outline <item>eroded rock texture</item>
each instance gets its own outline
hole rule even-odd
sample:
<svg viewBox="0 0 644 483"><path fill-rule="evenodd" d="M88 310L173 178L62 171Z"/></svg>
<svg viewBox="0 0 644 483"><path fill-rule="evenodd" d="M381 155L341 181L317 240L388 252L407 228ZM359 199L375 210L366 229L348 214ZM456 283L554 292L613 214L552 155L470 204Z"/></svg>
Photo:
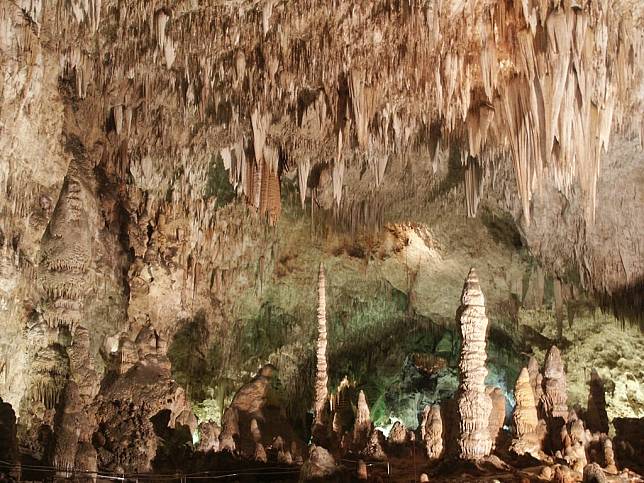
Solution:
<svg viewBox="0 0 644 483"><path fill-rule="evenodd" d="M516 383L514 395L516 400L516 404L513 415L514 428L516 436L512 443L511 450L520 455L527 453L537 456L541 451L541 442L538 433L538 427L539 423L533 390L528 369L524 367L520 373Z"/></svg>
<svg viewBox="0 0 644 483"><path fill-rule="evenodd" d="M441 458L444 449L443 436L443 424L441 416L440 405L433 405L429 411L425 426L423 438L426 445L427 456L431 460L435 460Z"/></svg>
<svg viewBox="0 0 644 483"><path fill-rule="evenodd" d="M449 321L459 283L458 268L481 260L489 299L503 312L499 326L516 341L517 300L523 298L540 309L553 277L560 337L565 307L572 318L579 288L621 315L642 316L643 238L642 158L643 10L640 2L508 2L492 0L420 2L198 2L182 0L166 5L141 0L65 2L18 0L0 4L0 318L0 395L19 414L21 449L43 462L52 446L68 438L68 421L82 417L76 458L83 467L93 468L90 440L102 467L122 471L149 469L158 444L149 419L163 413L170 425L196 426L188 398L219 415L261 364L279 361L290 393L288 412L313 406L318 417L328 398L326 367L315 398L307 364L315 352L307 321L314 317L290 300L281 307L288 330L278 338L259 309L280 290L296 300L319 255L335 254L339 238L390 223L381 238L351 245L338 278L359 273L360 287L342 287L355 300L365 301L363 276L388 283L408 299L408 313ZM478 340L468 342L469 371L462 382L464 432L478 432L478 420L488 421L486 406L476 395L485 371ZM282 421L240 394L233 405L241 418L254 419L263 440L275 436L266 421ZM561 378L546 368L544 406L553 418L563 413ZM524 289L525 247L539 259L538 279ZM194 336L184 358L168 356L184 331ZM354 307L349 302L338 309L340 322L350 330ZM474 454L486 453L486 437L470 435ZM235 439L228 420L223 430L227 447ZM620 397L635 402L632 380ZM214 450L220 436L213 430L205 449ZM537 402L542 400L538 373L532 383ZM67 405L65 389L75 386L79 394ZM253 337L247 337L251 319L258 321ZM359 336L376 333L368 323ZM58 449L63 465L72 459ZM242 440L250 424L240 425ZM470 305L466 318L480 309Z"/></svg>
<svg viewBox="0 0 644 483"><path fill-rule="evenodd" d="M490 454L493 442L489 430L489 420L492 407L492 402L485 388L485 378L488 372L485 366L486 356L486 333L488 322L485 312L485 302L475 270L471 269L466 279L461 298L460 321L460 327L463 340L459 362L459 378L458 409L460 434L458 443L460 448L459 457L468 460L477 460Z"/></svg>

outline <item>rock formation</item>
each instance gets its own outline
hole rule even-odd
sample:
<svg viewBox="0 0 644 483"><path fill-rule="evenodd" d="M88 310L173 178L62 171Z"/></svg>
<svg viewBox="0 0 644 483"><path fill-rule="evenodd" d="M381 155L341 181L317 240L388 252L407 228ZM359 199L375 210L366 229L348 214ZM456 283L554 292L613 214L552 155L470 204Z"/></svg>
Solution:
<svg viewBox="0 0 644 483"><path fill-rule="evenodd" d="M605 483L608 481L603 471L600 466L596 463L592 463L587 465L583 467L583 483Z"/></svg>
<svg viewBox="0 0 644 483"><path fill-rule="evenodd" d="M368 474L367 467L365 463L361 458L357 463L357 467L356 472L358 480L360 480L364 481L368 480Z"/></svg>
<svg viewBox="0 0 644 483"><path fill-rule="evenodd" d="M395 421L389 433L387 440L390 446L397 446L406 444L408 440L407 437L407 429L401 421Z"/></svg>
<svg viewBox="0 0 644 483"><path fill-rule="evenodd" d="M521 371L517 380L515 388L515 394L516 404L513 415L513 419L515 434L511 448L514 452L520 455L528 453L536 457L542 449L540 440L537 432L539 423L532 386L528 369L524 367Z"/></svg>
<svg viewBox="0 0 644 483"><path fill-rule="evenodd" d="M436 404L432 406L427 418L424 430L423 439L426 445L427 456L430 460L436 460L442 457L444 445L443 444L443 422L442 422L440 405Z"/></svg>
<svg viewBox="0 0 644 483"><path fill-rule="evenodd" d="M326 286L324 267L320 262L318 278L318 286L317 315L318 335L316 353L316 360L317 364L316 369L315 390L313 434L316 435L324 432L325 420L325 415L328 397L328 381L326 351L327 347L326 304Z"/></svg>
<svg viewBox="0 0 644 483"><path fill-rule="evenodd" d="M20 479L20 464L18 448L16 420L16 416L10 404L3 402L0 397L0 454L3 460L7 462L8 466L3 463L0 467L1 472L9 475L17 479Z"/></svg>
<svg viewBox="0 0 644 483"><path fill-rule="evenodd" d="M546 356L544 367L544 392L542 396L542 402L546 415L550 418L562 418L567 421L568 414L566 377L560 352L556 346L552 346Z"/></svg>
<svg viewBox="0 0 644 483"><path fill-rule="evenodd" d="M459 440L459 457L468 460L476 460L489 455L493 444L488 427L492 403L485 390L485 378L488 372L485 366L486 356L486 333L488 322L485 312L485 302L475 270L471 268L464 286L461 299L460 320L460 327L463 340L459 362L459 380L458 407L460 435Z"/></svg>
<svg viewBox="0 0 644 483"><path fill-rule="evenodd" d="M353 431L353 444L360 449L364 448L372 431L372 423L370 417L370 412L364 392L361 390L358 395L357 408Z"/></svg>
<svg viewBox="0 0 644 483"><path fill-rule="evenodd" d="M493 443L493 450L496 446L496 444L505 421L506 411L506 401L505 396L500 388L487 387L486 391L492 402L492 409L489 418L489 433Z"/></svg>
<svg viewBox="0 0 644 483"><path fill-rule="evenodd" d="M382 432L376 429L377 430L372 431L366 446L361 454L368 458L379 461L383 461L387 459L387 457L383 449L384 436Z"/></svg>
<svg viewBox="0 0 644 483"><path fill-rule="evenodd" d="M61 404L61 413L57 414L57 420L54 427L54 435L55 441L52 464L56 469L58 477L67 478L71 477L75 464L78 447L78 443L82 406L78 387L75 382L69 381L66 386Z"/></svg>
<svg viewBox="0 0 644 483"><path fill-rule="evenodd" d="M239 436L239 425L237 408L229 407L224 413L222 420L222 429L219 438L219 447L220 451L224 451L235 452L237 445L236 441Z"/></svg>
<svg viewBox="0 0 644 483"><path fill-rule="evenodd" d="M594 368L591 372L591 377L589 385L588 406L585 415L585 420L588 428L592 431L607 434L609 429L608 418L606 411L606 405L604 385L602 379Z"/></svg>
<svg viewBox="0 0 644 483"><path fill-rule="evenodd" d="M603 444L603 453L605 465L605 471L610 474L616 474L618 470L616 464L612 441L608 438L605 438Z"/></svg>
<svg viewBox="0 0 644 483"><path fill-rule="evenodd" d="M264 446L259 442L257 442L255 447L254 460L262 463L266 463L268 459L267 456Z"/></svg>
<svg viewBox="0 0 644 483"><path fill-rule="evenodd" d="M309 457L302 466L300 472L300 481L320 481L333 476L337 473L337 468L336 463L332 455L325 449L319 446L313 445L309 450Z"/></svg>
<svg viewBox="0 0 644 483"><path fill-rule="evenodd" d="M540 404L543 392L543 376L541 373L538 362L534 356L530 356L527 367L527 370L529 374L530 384L533 391L535 404L538 406Z"/></svg>

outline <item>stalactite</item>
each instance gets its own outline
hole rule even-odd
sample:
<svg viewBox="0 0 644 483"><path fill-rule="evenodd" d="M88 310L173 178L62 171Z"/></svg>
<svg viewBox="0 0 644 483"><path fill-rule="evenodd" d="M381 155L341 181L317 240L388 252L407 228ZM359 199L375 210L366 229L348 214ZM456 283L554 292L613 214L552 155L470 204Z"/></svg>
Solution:
<svg viewBox="0 0 644 483"><path fill-rule="evenodd" d="M481 190L483 177L481 168L476 160L470 157L466 165L464 173L465 183L465 193L467 216L471 218L475 217L481 197Z"/></svg>
<svg viewBox="0 0 644 483"><path fill-rule="evenodd" d="M459 427L460 431L459 442L459 457L468 460L478 460L490 454L492 446L492 441L489 433L488 424L492 403L485 389L485 378L488 372L485 367L486 353L486 332L488 320L485 314L485 302L475 270L471 268L464 286L461 299L462 303L460 311L460 326L463 339L459 364L459 374L460 378L458 396Z"/></svg>
<svg viewBox="0 0 644 483"><path fill-rule="evenodd" d="M308 178L310 171L310 160L308 158L298 164L298 184L301 204L303 209L305 204L307 193L307 184Z"/></svg>

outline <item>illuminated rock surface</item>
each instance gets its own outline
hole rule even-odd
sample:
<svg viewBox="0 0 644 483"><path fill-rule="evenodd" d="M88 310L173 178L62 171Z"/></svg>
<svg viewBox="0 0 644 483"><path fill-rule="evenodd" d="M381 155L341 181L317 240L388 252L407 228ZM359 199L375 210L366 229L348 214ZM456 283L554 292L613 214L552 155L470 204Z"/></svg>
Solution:
<svg viewBox="0 0 644 483"><path fill-rule="evenodd" d="M582 457L611 471L642 470L641 420L644 416L643 246L644 206L644 47L642 2L455 1L227 2L65 1L19 0L0 4L0 382L3 461L21 461L23 479L43 480L38 466L112 473L152 472L169 474L282 463L296 474L315 420L332 456L384 460L388 444L376 428L418 428L424 407L432 407L412 444L410 432L388 463L408 481L423 473L440 482L445 457L459 451L459 424L475 440L463 445L473 457L490 452L482 424L496 434L494 453L505 456L512 437L501 427L501 396L515 409L516 440L525 441L534 420L522 368L527 368L539 421L529 454L544 440L548 458L558 450L579 467ZM475 265L487 299L487 355L462 337L453 319L462 278ZM568 421L569 455L560 434L572 407L592 435L581 438L576 421ZM314 280L322 260L329 276L321 298ZM486 386L496 387L494 411L479 397ZM469 354L464 369L477 375L459 382L460 351ZM369 477L385 477L385 466L369 466ZM446 408L464 399L460 419ZM346 377L348 382L341 398L332 390ZM551 473L567 478L569 469L547 467ZM545 354L555 344L560 357Z"/></svg>

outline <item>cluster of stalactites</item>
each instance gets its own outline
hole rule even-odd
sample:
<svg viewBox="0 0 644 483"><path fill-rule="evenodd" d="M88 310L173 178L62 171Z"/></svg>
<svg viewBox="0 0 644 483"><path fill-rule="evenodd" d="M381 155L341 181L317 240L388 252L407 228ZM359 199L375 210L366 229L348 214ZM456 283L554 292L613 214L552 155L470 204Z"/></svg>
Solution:
<svg viewBox="0 0 644 483"><path fill-rule="evenodd" d="M186 4L160 8L143 0L120 3L114 16L105 16L106 3L73 1L59 3L55 27L60 30L60 61L69 77L74 76L80 97L96 92L108 92L108 85L127 79L140 86L142 106L134 116L144 117L174 101L179 114L174 120L162 115L160 145L182 142L165 133L189 124L185 117L194 116L205 125L222 125L229 134L242 130L254 140L256 170L262 170L263 149L286 148L293 137L307 151L310 164L331 160L341 174L346 149L357 148L374 168L374 186L381 184L389 155L403 149L418 149L424 132L437 121L447 133L465 140L465 151L484 165L498 151L511 152L526 223L530 220L530 199L547 179L567 194L578 179L587 202L589 219L593 218L600 152L607 146L612 126L621 123L626 114L634 114L634 125L641 125L642 111L634 94L641 76L642 36L637 33L641 10L626 11L627 3L586 2L583 6L535 0L523 2L441 2L429 5L417 1L378 8L379 3L331 6L314 0L305 10L289 5L277 8L248 5L235 9L216 4L194 11ZM104 47L111 62L94 63L100 57L77 41L79 35L96 36L112 31L115 39ZM256 115L259 102L263 111L290 123L268 148L265 144L265 114ZM466 185L469 215L475 214L478 195L470 179ZM118 126L137 122L122 122L138 99L114 113ZM150 143L143 132L131 145ZM306 175L307 155L296 157ZM338 204L343 194L334 186L334 195ZM313 84L318 94L307 104ZM335 25L334 35L328 35L328 24ZM300 180L300 195L305 198L305 188Z"/></svg>

